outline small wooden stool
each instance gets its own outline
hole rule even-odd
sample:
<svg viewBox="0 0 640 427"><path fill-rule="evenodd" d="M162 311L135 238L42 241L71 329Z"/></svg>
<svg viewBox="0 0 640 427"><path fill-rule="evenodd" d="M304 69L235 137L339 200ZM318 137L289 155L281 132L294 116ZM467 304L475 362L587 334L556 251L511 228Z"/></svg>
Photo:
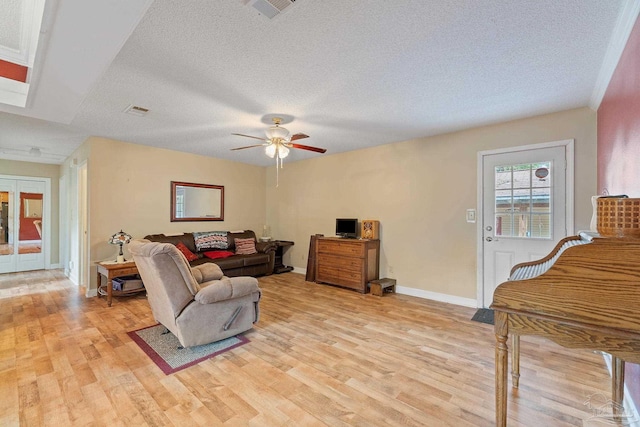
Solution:
<svg viewBox="0 0 640 427"><path fill-rule="evenodd" d="M396 289L396 279L385 278L381 279L370 281L370 290L372 295L381 296L385 293L395 293Z"/></svg>

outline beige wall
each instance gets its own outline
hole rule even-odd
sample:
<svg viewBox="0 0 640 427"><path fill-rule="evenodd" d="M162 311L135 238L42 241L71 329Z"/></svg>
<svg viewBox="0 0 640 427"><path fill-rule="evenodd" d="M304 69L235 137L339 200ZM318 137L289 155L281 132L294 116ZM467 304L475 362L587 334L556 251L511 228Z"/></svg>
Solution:
<svg viewBox="0 0 640 427"><path fill-rule="evenodd" d="M17 161L0 159L0 174L7 175L50 178L51 184L51 217L49 222L51 229L51 253L49 259L51 264L56 264L60 263L59 250L59 180L60 176L59 172L60 166L47 164Z"/></svg>
<svg viewBox="0 0 640 427"><path fill-rule="evenodd" d="M476 300L476 225L465 221L466 208L476 208L477 188L477 151L570 139L575 139L575 191L576 230L588 229L591 215L590 197L596 189L596 113L587 108L573 110L442 135L333 155L327 154L310 160L288 163L280 172L279 188L275 186L275 170L272 166L267 173L267 221L275 238L295 241L284 259L292 266L306 268L310 235L319 233L331 236L335 234L335 217L381 220L381 276L396 278L399 286Z"/></svg>
<svg viewBox="0 0 640 427"><path fill-rule="evenodd" d="M90 233L89 240L91 266L97 261L115 258L117 247L108 244L107 239L114 233L122 229L136 238L155 233L225 230L252 229L259 234L265 222L266 203L265 198L265 168L191 154L133 144L101 138L90 138L76 154L80 157L88 157L89 226ZM225 186L224 221L190 222L170 222L170 181L180 181L220 185ZM95 270L92 266L91 289L95 287ZM125 257L129 256L125 245Z"/></svg>

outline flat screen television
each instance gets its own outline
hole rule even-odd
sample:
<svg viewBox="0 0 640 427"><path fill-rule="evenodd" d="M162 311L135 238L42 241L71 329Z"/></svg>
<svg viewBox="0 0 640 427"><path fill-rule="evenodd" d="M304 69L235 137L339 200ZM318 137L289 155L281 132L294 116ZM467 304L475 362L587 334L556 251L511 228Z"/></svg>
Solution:
<svg viewBox="0 0 640 427"><path fill-rule="evenodd" d="M354 219L338 218L336 221L336 235L341 237L348 238L357 238L358 224L358 220Z"/></svg>

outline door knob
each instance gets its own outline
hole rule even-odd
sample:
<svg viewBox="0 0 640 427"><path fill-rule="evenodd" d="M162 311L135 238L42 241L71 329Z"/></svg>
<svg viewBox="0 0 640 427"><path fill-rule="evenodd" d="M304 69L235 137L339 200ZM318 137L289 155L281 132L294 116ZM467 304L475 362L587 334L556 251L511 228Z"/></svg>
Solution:
<svg viewBox="0 0 640 427"><path fill-rule="evenodd" d="M490 235L488 238L487 236L485 240L488 242L494 241L493 240L493 239Z"/></svg>

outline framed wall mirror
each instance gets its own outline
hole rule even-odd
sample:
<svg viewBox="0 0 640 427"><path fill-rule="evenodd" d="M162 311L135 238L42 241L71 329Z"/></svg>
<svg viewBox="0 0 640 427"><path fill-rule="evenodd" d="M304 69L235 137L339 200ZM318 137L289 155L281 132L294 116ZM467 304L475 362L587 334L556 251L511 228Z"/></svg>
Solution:
<svg viewBox="0 0 640 427"><path fill-rule="evenodd" d="M224 221L224 186L171 181L171 222L186 221Z"/></svg>

